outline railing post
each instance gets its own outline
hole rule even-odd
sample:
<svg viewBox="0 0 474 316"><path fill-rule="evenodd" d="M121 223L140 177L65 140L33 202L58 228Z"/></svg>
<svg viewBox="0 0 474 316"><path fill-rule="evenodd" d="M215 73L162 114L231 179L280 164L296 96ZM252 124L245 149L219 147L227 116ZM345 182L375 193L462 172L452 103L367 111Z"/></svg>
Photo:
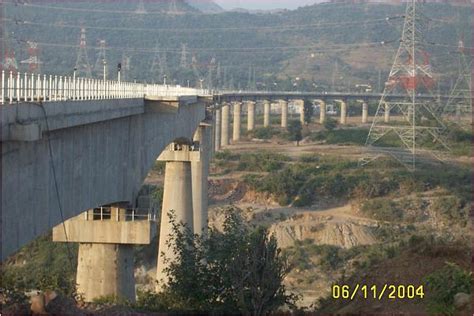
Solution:
<svg viewBox="0 0 474 316"><path fill-rule="evenodd" d="M46 97L47 93L47 86L46 88L47 82L47 76L45 75L43 75L43 84L42 82L43 93L42 91L43 102L46 102L47 101Z"/></svg>
<svg viewBox="0 0 474 316"><path fill-rule="evenodd" d="M42 85L41 74L38 74L36 80L36 86L35 97L37 102L39 102L41 97Z"/></svg>
<svg viewBox="0 0 474 316"><path fill-rule="evenodd" d="M16 87L15 91L16 89L15 95L16 93L16 102L18 103L20 100L20 74L18 71L16 74Z"/></svg>
<svg viewBox="0 0 474 316"><path fill-rule="evenodd" d="M84 80L83 78L79 78L78 81L79 97L80 100L84 99L83 98L83 90Z"/></svg>
<svg viewBox="0 0 474 316"><path fill-rule="evenodd" d="M1 77L1 83L0 100L0 104L3 105L4 105L5 101L5 72L6 71L2 70Z"/></svg>
<svg viewBox="0 0 474 316"><path fill-rule="evenodd" d="M59 96L60 100L64 100L64 90L63 77L61 76L59 76L59 86L58 84Z"/></svg>
<svg viewBox="0 0 474 316"><path fill-rule="evenodd" d="M11 70L10 73L8 83L8 89L9 103L12 104L13 98L12 84L13 80L13 73Z"/></svg>
<svg viewBox="0 0 474 316"><path fill-rule="evenodd" d="M53 93L52 84L52 75L49 75L48 88L48 97L45 96L44 99L46 103L46 99L47 100L51 101L52 99L52 91Z"/></svg>

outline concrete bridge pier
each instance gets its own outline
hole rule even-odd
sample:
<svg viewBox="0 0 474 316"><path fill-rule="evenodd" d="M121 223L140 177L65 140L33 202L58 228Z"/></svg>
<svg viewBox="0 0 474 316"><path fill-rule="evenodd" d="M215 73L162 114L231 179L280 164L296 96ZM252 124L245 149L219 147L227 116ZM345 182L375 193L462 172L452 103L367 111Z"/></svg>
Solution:
<svg viewBox="0 0 474 316"><path fill-rule="evenodd" d="M155 226L151 224L148 212L141 214L137 211L126 209L121 206L105 206L87 211L53 228L53 242L70 242L79 243L77 272L76 277L77 291L87 303L97 298L107 296L113 296L126 299L135 302L134 258L133 245L145 245L150 243L153 235Z"/></svg>
<svg viewBox="0 0 474 316"><path fill-rule="evenodd" d="M215 150L216 152L220 150L221 146L221 128L222 130L221 121L221 109L217 108L215 112L215 121L214 138L214 142Z"/></svg>
<svg viewBox="0 0 474 316"><path fill-rule="evenodd" d="M221 139L221 147L224 147L229 145L229 124L230 108L229 104L224 104L222 107L221 115L222 117L221 122L222 126Z"/></svg>
<svg viewBox="0 0 474 316"><path fill-rule="evenodd" d="M281 127L283 128L287 128L288 126L288 102L285 100L280 100L281 112Z"/></svg>
<svg viewBox="0 0 474 316"><path fill-rule="evenodd" d="M320 121L319 119L320 124L324 124L326 120L326 115L327 109L326 102L323 100L316 100L320 105Z"/></svg>
<svg viewBox="0 0 474 316"><path fill-rule="evenodd" d="M188 144L178 143L172 143L168 148L163 151L158 160L166 162L163 199L162 207L159 240L156 281L157 279L156 291L161 292L163 288L167 283L167 276L165 272L170 263L176 261L177 257L173 250L173 244L168 244L169 236L173 234L173 227L168 213L173 210L176 223L184 223L193 233L194 231L192 180L191 162L196 162L200 160L200 152Z"/></svg>
<svg viewBox="0 0 474 316"><path fill-rule="evenodd" d="M346 100L338 100L339 103L340 101L340 124L342 125L346 125L347 123L347 104Z"/></svg>
<svg viewBox="0 0 474 316"><path fill-rule="evenodd" d="M299 107L300 111L300 121L302 125L305 125L305 113L304 109L305 101L303 100L298 100Z"/></svg>
<svg viewBox="0 0 474 316"><path fill-rule="evenodd" d="M191 161L192 187L193 209L193 221L194 233L207 235L208 221L208 181L210 157L209 156L210 151L211 127L208 123L201 123L194 136L194 143L199 149L199 153L200 155L199 160Z"/></svg>
<svg viewBox="0 0 474 316"><path fill-rule="evenodd" d="M271 106L271 104L269 100L266 100L263 102L264 106L264 127L269 127L270 125Z"/></svg>
<svg viewBox="0 0 474 316"><path fill-rule="evenodd" d="M362 123L365 124L368 122L368 106L367 102L363 101L362 104Z"/></svg>
<svg viewBox="0 0 474 316"><path fill-rule="evenodd" d="M234 110L233 111L233 137L232 139L234 143L239 141L241 136L241 102L235 102L233 105Z"/></svg>
<svg viewBox="0 0 474 316"><path fill-rule="evenodd" d="M384 106L384 121L385 123L389 123L390 121L390 107L388 103L385 103Z"/></svg>
<svg viewBox="0 0 474 316"><path fill-rule="evenodd" d="M78 293L82 294L85 301L90 302L97 298L107 296L114 296L124 298L133 302L135 298L134 264L133 247L130 245L94 243L80 243L78 253L78 262L76 280Z"/></svg>
<svg viewBox="0 0 474 316"><path fill-rule="evenodd" d="M247 103L247 112L248 116L247 121L247 130L250 131L254 130L255 128L255 102L251 101L250 101L248 102Z"/></svg>

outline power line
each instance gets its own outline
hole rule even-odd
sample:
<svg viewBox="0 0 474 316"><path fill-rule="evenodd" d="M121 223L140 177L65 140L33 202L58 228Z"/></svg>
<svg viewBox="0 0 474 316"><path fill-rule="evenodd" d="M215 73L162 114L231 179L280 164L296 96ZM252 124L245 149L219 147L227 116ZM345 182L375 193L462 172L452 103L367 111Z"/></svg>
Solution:
<svg viewBox="0 0 474 316"><path fill-rule="evenodd" d="M154 33L169 32L173 32L177 33L182 32L189 32L193 33L202 32L242 31L255 31L280 32L295 29L302 29L306 28L317 29L322 29L340 27L347 27L355 25L374 24L382 23L387 21L387 18L359 21L328 23L297 24L293 25L256 26L252 27L242 27L220 28L141 28L119 27L95 26L87 26L83 24L79 25L78 24L50 23L34 22L25 20L4 18L4 21L14 22L18 25L25 25L44 26L58 28L58 27L65 28L78 28L119 31L142 32L150 32Z"/></svg>
<svg viewBox="0 0 474 316"><path fill-rule="evenodd" d="M77 8L65 7L58 7L54 6L42 5L27 3L20 3L24 8L26 7L43 9L54 10L67 11L74 12L97 13L123 14L143 16L144 15L174 15L165 10L161 11L150 11L143 13L136 10L131 11L119 10L114 10L92 9ZM190 12L185 12L186 14L203 15L203 13L199 12L194 12L188 11ZM18 6L20 5L18 3L10 2L3 2L3 3Z"/></svg>
<svg viewBox="0 0 474 316"><path fill-rule="evenodd" d="M368 43L342 44L336 45L333 47L329 46L321 47L316 45L296 46L289 46L255 47L238 47L230 48L226 47L208 48L192 48L191 51L208 52L213 52L217 51L228 52L266 52L276 50L315 49L317 53L331 51L344 51L350 48L367 47L381 46L385 43L379 42L370 42ZM167 52L180 52L180 49L163 49L141 48L132 47L134 48L114 47L109 46L105 48L108 50L138 52L148 53ZM52 47L79 48L80 46L76 44L63 44L57 43L37 42L39 45L47 48ZM97 50L101 48L88 46L87 49ZM26 40L21 39L17 39L18 42L26 42Z"/></svg>
<svg viewBox="0 0 474 316"><path fill-rule="evenodd" d="M120 10L98 9L81 8L63 7L47 5L41 4L42 5L24 2L20 3L19 2L3 1L3 3L16 6L17 7L21 5L25 8L48 9L55 10L76 12L95 13L123 14L126 15L176 15L175 12L170 12L169 7L165 9L158 11L149 11L149 10L145 13L135 10ZM367 6L367 4L361 3L362 4L354 3L339 3L335 4L329 3L324 3L314 6L318 9L338 9L344 7ZM179 13L184 13L188 15L205 15L207 14L197 11L187 11ZM233 13L232 11L225 11L219 14L224 14Z"/></svg>

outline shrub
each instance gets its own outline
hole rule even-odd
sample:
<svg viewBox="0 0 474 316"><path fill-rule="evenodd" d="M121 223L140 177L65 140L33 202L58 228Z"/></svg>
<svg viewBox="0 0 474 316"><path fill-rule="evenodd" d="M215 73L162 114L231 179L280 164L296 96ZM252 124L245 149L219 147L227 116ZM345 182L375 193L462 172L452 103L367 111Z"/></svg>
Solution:
<svg viewBox="0 0 474 316"><path fill-rule="evenodd" d="M457 197L453 196L446 196L444 197L440 197L435 200L432 205L432 210L443 217L450 224L456 223L466 227L468 219L468 211L465 207L461 200Z"/></svg>
<svg viewBox="0 0 474 316"><path fill-rule="evenodd" d="M334 119L330 117L327 117L324 123L323 122L323 126L326 130L331 131L337 127L337 121Z"/></svg>
<svg viewBox="0 0 474 316"><path fill-rule="evenodd" d="M262 127L260 128L256 128L251 134L254 138L261 139L271 139L273 136L278 134L279 132L275 129L271 127Z"/></svg>
<svg viewBox="0 0 474 316"><path fill-rule="evenodd" d="M403 211L399 208L397 204L391 200L386 198L374 198L376 199L369 200L363 203L361 208L362 212L371 217L377 220L390 221L400 221L403 217Z"/></svg>
<svg viewBox="0 0 474 316"><path fill-rule="evenodd" d="M471 272L465 270L453 263L446 263L443 268L431 274L426 277L428 309L431 313L436 314L451 315L455 314L454 297L457 293L462 293L471 294Z"/></svg>

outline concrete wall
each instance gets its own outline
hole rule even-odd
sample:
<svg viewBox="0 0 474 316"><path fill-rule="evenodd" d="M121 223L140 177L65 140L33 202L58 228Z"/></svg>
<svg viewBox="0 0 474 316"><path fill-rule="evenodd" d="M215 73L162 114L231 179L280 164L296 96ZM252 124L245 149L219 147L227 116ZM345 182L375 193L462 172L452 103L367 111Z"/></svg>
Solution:
<svg viewBox="0 0 474 316"><path fill-rule="evenodd" d="M47 103L44 107L51 132L46 134L47 128L43 110L39 106L28 104L11 105L0 107L0 113L2 137L2 185L1 189L2 199L2 259L36 237L62 222L59 204L61 204L65 220L94 207L120 201L134 201L148 172L165 146L178 137L192 137L199 124L205 117L205 104L188 98L178 107L171 100L168 112L163 110L163 103L158 101L149 102L139 99ZM29 126L38 126L40 133L37 141L17 141L14 137L36 135L12 135L11 131L16 126ZM57 197L52 165L55 169L59 199ZM48 141L52 150L52 158L49 152Z"/></svg>

